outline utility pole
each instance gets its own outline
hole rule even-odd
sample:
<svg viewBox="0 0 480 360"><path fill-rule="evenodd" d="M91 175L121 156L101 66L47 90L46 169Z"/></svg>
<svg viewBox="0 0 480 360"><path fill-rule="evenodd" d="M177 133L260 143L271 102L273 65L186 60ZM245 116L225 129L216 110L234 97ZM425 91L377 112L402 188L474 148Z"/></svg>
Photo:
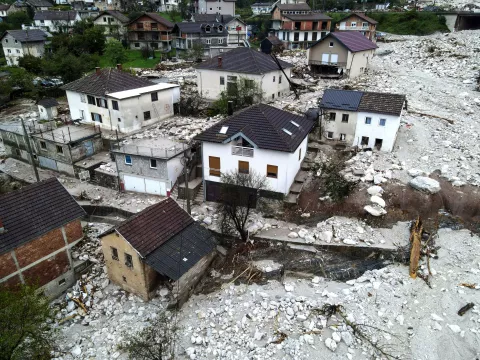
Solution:
<svg viewBox="0 0 480 360"><path fill-rule="evenodd" d="M185 186L185 194L187 206L187 211L191 216L191 211L190 200L188 183L189 181L189 173L188 166L189 162L187 157L182 158L184 166Z"/></svg>
<svg viewBox="0 0 480 360"><path fill-rule="evenodd" d="M32 166L35 174L36 180L38 183L40 180L39 175L35 163L33 156L33 155L30 142L25 126L23 118L21 120L23 131L24 136L24 140L26 143L27 147L30 157Z"/></svg>

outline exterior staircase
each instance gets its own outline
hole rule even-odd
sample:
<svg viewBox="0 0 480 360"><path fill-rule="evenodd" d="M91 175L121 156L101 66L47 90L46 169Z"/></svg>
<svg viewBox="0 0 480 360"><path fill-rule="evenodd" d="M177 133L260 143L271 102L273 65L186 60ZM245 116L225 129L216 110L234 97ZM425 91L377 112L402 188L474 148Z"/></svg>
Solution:
<svg viewBox="0 0 480 360"><path fill-rule="evenodd" d="M303 188L305 182L308 176L308 172L304 170L301 169L297 174L294 180L294 182L291 186L289 190L289 192L284 201L285 205L296 205L298 201L298 198Z"/></svg>
<svg viewBox="0 0 480 360"><path fill-rule="evenodd" d="M194 200L193 201L194 204L202 204L204 200L204 190L203 181L201 185L199 188Z"/></svg>

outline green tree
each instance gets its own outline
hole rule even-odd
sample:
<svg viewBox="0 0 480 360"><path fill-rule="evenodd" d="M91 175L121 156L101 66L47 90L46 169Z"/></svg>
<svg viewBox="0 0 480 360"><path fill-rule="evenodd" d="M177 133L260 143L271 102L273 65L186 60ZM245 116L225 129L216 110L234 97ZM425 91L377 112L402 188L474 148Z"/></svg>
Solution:
<svg viewBox="0 0 480 360"><path fill-rule="evenodd" d="M41 74L43 71L44 62L43 59L27 54L20 58L18 62L18 65L23 68L30 73L37 75Z"/></svg>
<svg viewBox="0 0 480 360"><path fill-rule="evenodd" d="M29 17L27 13L23 11L18 11L8 15L6 22L11 26L11 29L20 29L22 28L22 24L26 25L30 25L32 21L32 17Z"/></svg>
<svg viewBox="0 0 480 360"><path fill-rule="evenodd" d="M86 29L83 36L83 47L85 51L91 54L97 53L98 54L102 54L103 50L105 46L106 38L104 34L104 28L101 26L93 26L93 27Z"/></svg>
<svg viewBox="0 0 480 360"><path fill-rule="evenodd" d="M61 49L45 60L45 74L52 76L59 76L66 83L79 79L86 73L94 69L98 65L99 61L98 55L93 55L84 53L78 56L69 52L68 49Z"/></svg>
<svg viewBox="0 0 480 360"><path fill-rule="evenodd" d="M51 309L47 298L37 292L35 287L25 285L12 290L4 287L0 287L0 358L13 360L34 359L51 359L50 353L54 345L55 333L52 327L54 315Z"/></svg>
<svg viewBox="0 0 480 360"><path fill-rule="evenodd" d="M107 59L112 66L114 66L117 64L122 64L127 61L128 57L127 56L127 51L119 40L110 39L105 45L104 54Z"/></svg>
<svg viewBox="0 0 480 360"><path fill-rule="evenodd" d="M186 19L191 16L190 15L192 11L191 5L189 0L181 0L178 5L178 9L180 12L181 17L182 19Z"/></svg>
<svg viewBox="0 0 480 360"><path fill-rule="evenodd" d="M195 61L201 61L204 55L204 47L202 43L196 42L194 42L189 50L183 53L181 57L186 60Z"/></svg>
<svg viewBox="0 0 480 360"><path fill-rule="evenodd" d="M228 102L231 101L233 102L234 111L239 110L262 101L263 99L263 92L260 85L253 80L244 77L240 77L236 82L227 82L227 91L221 92L219 99L215 101L212 105L215 113L220 114L227 115L228 109Z"/></svg>

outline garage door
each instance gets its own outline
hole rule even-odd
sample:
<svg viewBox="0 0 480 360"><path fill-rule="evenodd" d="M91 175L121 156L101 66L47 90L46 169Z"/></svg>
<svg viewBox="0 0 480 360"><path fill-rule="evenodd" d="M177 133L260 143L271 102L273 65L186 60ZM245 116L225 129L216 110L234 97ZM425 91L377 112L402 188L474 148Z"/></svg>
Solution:
<svg viewBox="0 0 480 360"><path fill-rule="evenodd" d="M57 166L56 161L52 159L39 156L38 158L40 167L46 168L54 170L58 170Z"/></svg>
<svg viewBox="0 0 480 360"><path fill-rule="evenodd" d="M166 195L161 191L162 189L161 185L162 183L160 181L148 179L145 179L145 183L146 193L158 195Z"/></svg>
<svg viewBox="0 0 480 360"><path fill-rule="evenodd" d="M137 177L125 175L124 178L124 186L126 191L142 192L143 194L145 191L145 183L144 178Z"/></svg>

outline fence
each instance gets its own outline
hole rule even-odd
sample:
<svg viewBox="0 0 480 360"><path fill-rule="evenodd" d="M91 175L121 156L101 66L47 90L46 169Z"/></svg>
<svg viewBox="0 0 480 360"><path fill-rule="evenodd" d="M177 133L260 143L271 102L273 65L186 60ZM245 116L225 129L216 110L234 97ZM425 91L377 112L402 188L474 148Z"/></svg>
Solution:
<svg viewBox="0 0 480 360"><path fill-rule="evenodd" d="M188 149L187 145L182 143L183 144L177 144L173 146L165 148L156 148L148 147L133 145L122 145L112 144L112 150L122 153L127 154L146 156L154 158L170 158L183 152Z"/></svg>

